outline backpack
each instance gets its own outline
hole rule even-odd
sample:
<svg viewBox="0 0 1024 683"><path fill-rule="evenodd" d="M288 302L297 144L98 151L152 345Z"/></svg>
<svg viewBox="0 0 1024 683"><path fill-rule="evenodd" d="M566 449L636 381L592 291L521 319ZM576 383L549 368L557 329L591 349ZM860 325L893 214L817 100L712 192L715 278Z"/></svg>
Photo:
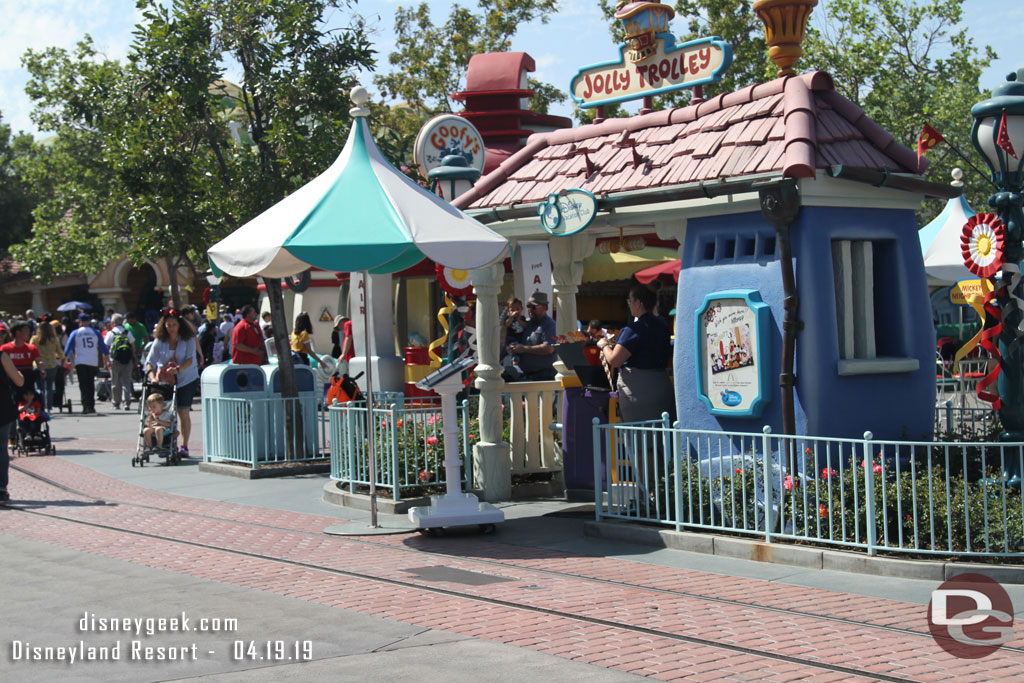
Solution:
<svg viewBox="0 0 1024 683"><path fill-rule="evenodd" d="M120 363L128 363L134 360L134 352L133 347L129 339L127 331L115 335L112 341L110 350L113 360Z"/></svg>

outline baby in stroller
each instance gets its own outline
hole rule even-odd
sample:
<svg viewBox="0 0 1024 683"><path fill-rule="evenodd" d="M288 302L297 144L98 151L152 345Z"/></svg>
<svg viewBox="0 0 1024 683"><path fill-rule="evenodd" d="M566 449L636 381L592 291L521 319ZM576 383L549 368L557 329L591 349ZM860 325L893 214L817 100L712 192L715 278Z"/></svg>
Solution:
<svg viewBox="0 0 1024 683"><path fill-rule="evenodd" d="M163 395L158 392L153 392L146 399L147 413L143 430L143 441L146 448L150 451L155 451L164 447L165 442L172 442L177 435L174 429L172 411Z"/></svg>
<svg viewBox="0 0 1024 683"><path fill-rule="evenodd" d="M18 407L18 450L22 455L34 451L50 452L51 448L48 425L51 416L44 410L42 402L32 385L26 385L22 392Z"/></svg>

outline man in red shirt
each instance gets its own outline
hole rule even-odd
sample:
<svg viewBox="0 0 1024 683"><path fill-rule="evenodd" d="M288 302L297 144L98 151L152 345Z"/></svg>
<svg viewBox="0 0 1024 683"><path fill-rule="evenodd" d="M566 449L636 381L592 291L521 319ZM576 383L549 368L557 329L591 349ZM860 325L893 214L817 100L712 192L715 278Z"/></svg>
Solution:
<svg viewBox="0 0 1024 683"><path fill-rule="evenodd" d="M8 326L14 340L0 346L0 350L8 354L16 367L22 374L25 380L24 386L35 386L37 378L40 374L45 377L45 371L40 368L37 374L35 367L40 356L38 349L27 341L31 334L31 326L27 321L19 320Z"/></svg>
<svg viewBox="0 0 1024 683"><path fill-rule="evenodd" d="M255 322L257 318L257 312L254 306L248 305L242 309L242 320L233 327L231 338L231 355L233 364L261 364L263 356L263 346L264 340L263 335L259 327Z"/></svg>

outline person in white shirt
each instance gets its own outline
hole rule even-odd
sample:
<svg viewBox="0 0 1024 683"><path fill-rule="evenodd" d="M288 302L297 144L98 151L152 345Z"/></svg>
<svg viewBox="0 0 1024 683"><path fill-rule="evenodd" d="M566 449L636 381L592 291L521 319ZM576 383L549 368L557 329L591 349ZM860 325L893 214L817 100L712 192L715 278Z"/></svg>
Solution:
<svg viewBox="0 0 1024 683"><path fill-rule="evenodd" d="M64 350L65 356L72 357L79 383L83 414L95 414L95 381L101 361L105 368L110 368L109 352L99 331L93 328L90 323L91 319L88 313L80 313L79 318L79 327L73 331L69 337Z"/></svg>
<svg viewBox="0 0 1024 683"><path fill-rule="evenodd" d="M230 313L226 313L223 317L223 321L219 327L223 340L225 351L230 356L230 346L233 329L235 324Z"/></svg>
<svg viewBox="0 0 1024 683"><path fill-rule="evenodd" d="M111 321L112 326L105 336L104 341L110 353L111 380L112 384L111 392L114 409L119 411L122 401L126 410L131 410L130 406L132 395L132 370L135 364L134 350L135 344L134 334L123 326L123 316L118 313L112 316ZM127 347L122 342L124 337L127 341Z"/></svg>

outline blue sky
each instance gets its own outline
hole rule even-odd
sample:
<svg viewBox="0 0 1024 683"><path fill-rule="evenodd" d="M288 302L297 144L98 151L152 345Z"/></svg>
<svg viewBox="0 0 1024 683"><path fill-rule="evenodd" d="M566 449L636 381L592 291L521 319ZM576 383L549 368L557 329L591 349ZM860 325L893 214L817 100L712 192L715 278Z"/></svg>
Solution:
<svg viewBox="0 0 1024 683"><path fill-rule="evenodd" d="M134 0L19 0L0 0L0 16L4 17L0 32L0 111L12 129L38 133L30 120L31 102L23 93L27 74L20 65L20 58L28 48L41 49L51 45L69 48L88 32L105 55L122 59L130 48L132 28L139 18ZM548 24L525 25L513 39L512 49L530 52L537 64L537 77L568 91L569 81L579 67L615 57L615 50L595 0L560 0L560 13ZM965 0L965 23L976 43L993 45L1000 57L983 75L982 86L992 88L1002 81L1006 73L1024 65L1024 51L1014 44L1024 23L1024 3L1019 0ZM386 69L386 57L394 45L392 29L394 12L398 5L411 0L363 0L355 6L373 28L380 67ZM431 0L435 21L442 21L451 3ZM823 15L822 7L829 0L821 0L812 18ZM362 81L369 86L373 75L364 73ZM567 105L554 113L568 114L571 108ZM683 22L678 16L675 21L676 29L681 31Z"/></svg>

